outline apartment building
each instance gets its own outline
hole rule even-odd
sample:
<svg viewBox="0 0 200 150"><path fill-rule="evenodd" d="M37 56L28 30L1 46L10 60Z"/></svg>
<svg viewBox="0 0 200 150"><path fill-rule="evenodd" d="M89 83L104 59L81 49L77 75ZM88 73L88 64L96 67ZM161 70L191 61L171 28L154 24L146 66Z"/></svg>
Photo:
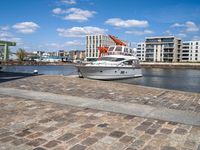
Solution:
<svg viewBox="0 0 200 150"><path fill-rule="evenodd" d="M145 40L145 50L146 48L145 55L145 61L154 62L179 62L181 59L181 40L177 38L174 36L159 36L157 37L147 37Z"/></svg>
<svg viewBox="0 0 200 150"><path fill-rule="evenodd" d="M87 35L86 38L86 57L87 59L92 58L98 58L99 54L98 47L105 46L105 47L109 47L111 45L115 45L114 41L112 39L111 40L109 36L105 35Z"/></svg>
<svg viewBox="0 0 200 150"><path fill-rule="evenodd" d="M183 41L182 47L181 60L184 62L200 62L200 41L185 41L184 43Z"/></svg>
<svg viewBox="0 0 200 150"><path fill-rule="evenodd" d="M138 57L140 61L146 61L146 56L145 58L146 52L146 45L143 41L143 43L138 43L137 46L136 50L137 54L137 58Z"/></svg>

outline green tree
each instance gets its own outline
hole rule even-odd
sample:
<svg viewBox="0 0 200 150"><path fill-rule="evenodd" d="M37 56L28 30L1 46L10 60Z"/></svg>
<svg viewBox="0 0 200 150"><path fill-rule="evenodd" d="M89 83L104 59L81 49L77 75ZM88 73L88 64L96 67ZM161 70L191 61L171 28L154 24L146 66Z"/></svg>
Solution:
<svg viewBox="0 0 200 150"><path fill-rule="evenodd" d="M20 61L23 61L24 59L27 55L27 52L23 49L21 48L20 47L16 53L17 56Z"/></svg>

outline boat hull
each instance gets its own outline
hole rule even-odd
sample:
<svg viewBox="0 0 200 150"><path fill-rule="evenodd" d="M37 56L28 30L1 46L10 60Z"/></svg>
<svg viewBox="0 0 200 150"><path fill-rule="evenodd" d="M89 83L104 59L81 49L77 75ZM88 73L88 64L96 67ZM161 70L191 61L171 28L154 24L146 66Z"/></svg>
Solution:
<svg viewBox="0 0 200 150"><path fill-rule="evenodd" d="M124 79L128 78L141 77L142 75L142 73L141 68L137 67L113 67L95 66L76 66L78 69L79 77L89 78L90 79L107 80L111 80Z"/></svg>

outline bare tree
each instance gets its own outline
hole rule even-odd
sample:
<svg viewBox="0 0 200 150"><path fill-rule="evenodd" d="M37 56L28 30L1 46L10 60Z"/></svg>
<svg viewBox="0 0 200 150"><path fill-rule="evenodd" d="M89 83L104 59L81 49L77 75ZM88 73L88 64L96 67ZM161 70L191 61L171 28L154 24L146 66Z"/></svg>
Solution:
<svg viewBox="0 0 200 150"><path fill-rule="evenodd" d="M27 52L23 49L21 48L20 47L16 53L17 56L20 61L23 61L24 59L27 55Z"/></svg>

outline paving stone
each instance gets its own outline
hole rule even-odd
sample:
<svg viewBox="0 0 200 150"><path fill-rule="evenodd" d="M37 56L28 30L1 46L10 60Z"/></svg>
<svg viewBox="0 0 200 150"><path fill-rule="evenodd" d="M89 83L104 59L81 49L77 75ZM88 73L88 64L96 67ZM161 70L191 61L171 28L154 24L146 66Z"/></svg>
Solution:
<svg viewBox="0 0 200 150"><path fill-rule="evenodd" d="M123 136L119 141L123 143L128 143L134 140L135 138L131 136L129 136L125 135L127 136Z"/></svg>
<svg viewBox="0 0 200 150"><path fill-rule="evenodd" d="M35 133L34 133L30 135L27 136L27 138L31 138L32 139L37 138L43 135L43 133L41 132L37 132Z"/></svg>
<svg viewBox="0 0 200 150"><path fill-rule="evenodd" d="M187 130L181 128L177 128L174 132L176 134L185 135L187 132Z"/></svg>
<svg viewBox="0 0 200 150"><path fill-rule="evenodd" d="M129 120L130 120L136 117L132 115L128 115L123 118Z"/></svg>
<svg viewBox="0 0 200 150"><path fill-rule="evenodd" d="M65 141L66 141L74 137L75 135L71 133L67 133L62 136L58 138L58 140Z"/></svg>
<svg viewBox="0 0 200 150"><path fill-rule="evenodd" d="M173 131L172 130L164 128L163 127L160 131L160 133L169 134Z"/></svg>
<svg viewBox="0 0 200 150"><path fill-rule="evenodd" d="M148 145L144 147L143 150L154 150L159 149L155 147L150 145Z"/></svg>
<svg viewBox="0 0 200 150"><path fill-rule="evenodd" d="M17 146L28 142L28 140L23 138L21 139L17 139L13 141L12 142L13 145Z"/></svg>
<svg viewBox="0 0 200 150"><path fill-rule="evenodd" d="M173 122L168 122L168 124L173 125L177 125L179 123Z"/></svg>
<svg viewBox="0 0 200 150"><path fill-rule="evenodd" d="M100 139L106 136L107 134L103 132L98 132L93 135L93 136L97 138L98 139Z"/></svg>
<svg viewBox="0 0 200 150"><path fill-rule="evenodd" d="M135 140L131 145L131 147L138 149L142 147L143 146L145 142L141 140Z"/></svg>
<svg viewBox="0 0 200 150"><path fill-rule="evenodd" d="M46 123L52 121L51 119L47 118L40 120L39 123Z"/></svg>
<svg viewBox="0 0 200 150"><path fill-rule="evenodd" d="M59 128L54 127L51 127L44 129L43 132L49 133L54 131L58 129Z"/></svg>
<svg viewBox="0 0 200 150"><path fill-rule="evenodd" d="M5 132L0 134L0 138L8 136L14 134L13 132Z"/></svg>
<svg viewBox="0 0 200 150"><path fill-rule="evenodd" d="M124 149L127 150L136 150L138 149L132 148L128 147L130 148Z"/></svg>
<svg viewBox="0 0 200 150"><path fill-rule="evenodd" d="M110 124L104 123L102 124L100 124L97 126L103 128L108 126Z"/></svg>
<svg viewBox="0 0 200 150"><path fill-rule="evenodd" d="M197 150L200 150L200 145L199 143Z"/></svg>
<svg viewBox="0 0 200 150"><path fill-rule="evenodd" d="M158 131L155 129L148 129L144 132L152 135L156 133Z"/></svg>
<svg viewBox="0 0 200 150"><path fill-rule="evenodd" d="M49 141L46 145L45 143L44 147L49 148L51 148L56 146L61 143L60 141L52 140L53 141Z"/></svg>
<svg viewBox="0 0 200 150"><path fill-rule="evenodd" d="M85 150L86 148L87 147L79 144L78 144L69 149L70 150Z"/></svg>
<svg viewBox="0 0 200 150"><path fill-rule="evenodd" d="M35 147L40 145L46 142L47 140L40 138L33 140L25 144L32 146L36 146Z"/></svg>
<svg viewBox="0 0 200 150"><path fill-rule="evenodd" d="M33 150L45 150L47 149L40 147L36 147L38 148L34 148Z"/></svg>
<svg viewBox="0 0 200 150"><path fill-rule="evenodd" d="M0 128L0 135L3 133L10 131L8 129Z"/></svg>
<svg viewBox="0 0 200 150"><path fill-rule="evenodd" d="M102 143L109 144L114 144L112 143L116 142L117 139L109 136L107 136L105 137L100 140Z"/></svg>
<svg viewBox="0 0 200 150"><path fill-rule="evenodd" d="M16 134L16 136L23 137L28 135L32 133L33 132L31 132L28 130L24 130L20 133Z"/></svg>
<svg viewBox="0 0 200 150"><path fill-rule="evenodd" d="M140 131L144 131L148 129L150 127L145 125L144 125L140 125L135 128L135 129Z"/></svg>
<svg viewBox="0 0 200 150"><path fill-rule="evenodd" d="M140 124L144 126L149 126L153 124L151 123L153 122L145 121Z"/></svg>
<svg viewBox="0 0 200 150"><path fill-rule="evenodd" d="M95 138L88 138L81 142L83 145L89 146L97 142L98 140Z"/></svg>
<svg viewBox="0 0 200 150"><path fill-rule="evenodd" d="M157 123L160 124L165 124L167 122L162 120L157 120Z"/></svg>
<svg viewBox="0 0 200 150"><path fill-rule="evenodd" d="M6 136L8 137L5 137L1 139L0 140L0 141L4 143L12 141L16 139L17 138L10 136Z"/></svg>
<svg viewBox="0 0 200 150"><path fill-rule="evenodd" d="M163 150L178 150L174 147L170 146L164 146L160 149Z"/></svg>
<svg viewBox="0 0 200 150"><path fill-rule="evenodd" d="M184 144L184 147L194 149L196 145L196 142L188 140L186 140Z"/></svg>
<svg viewBox="0 0 200 150"><path fill-rule="evenodd" d="M115 138L119 138L125 134L125 132L119 131L114 131L108 135Z"/></svg>
<svg viewBox="0 0 200 150"><path fill-rule="evenodd" d="M85 124L80 127L84 128L91 128L95 126L95 124Z"/></svg>

